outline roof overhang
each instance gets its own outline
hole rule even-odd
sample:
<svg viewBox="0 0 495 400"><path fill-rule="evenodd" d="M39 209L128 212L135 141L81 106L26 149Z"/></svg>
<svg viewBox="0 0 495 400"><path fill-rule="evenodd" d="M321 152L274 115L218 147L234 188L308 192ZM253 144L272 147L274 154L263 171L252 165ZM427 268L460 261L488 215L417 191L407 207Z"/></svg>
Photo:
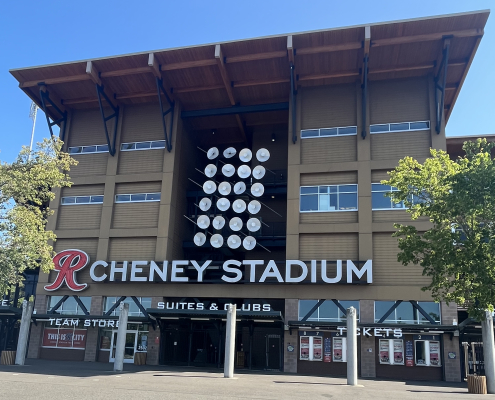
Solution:
<svg viewBox="0 0 495 400"><path fill-rule="evenodd" d="M164 309L150 308L146 310L148 314L158 319L188 319L195 320L193 319L210 320L221 320L227 318L227 311L221 310L170 310ZM280 311L257 312L249 311L238 311L236 313L236 319L243 321L257 321L261 322L266 321L266 322L283 321L283 319Z"/></svg>
<svg viewBox="0 0 495 400"><path fill-rule="evenodd" d="M404 331L414 333L441 332L453 332L460 329L459 327L454 325L426 324L408 324L366 323L358 322L358 327L375 328L398 328ZM346 322L307 321L289 321L288 324L290 328L307 329L335 329L346 326Z"/></svg>
<svg viewBox="0 0 495 400"><path fill-rule="evenodd" d="M22 314L22 309L11 306L0 306L0 317L21 316Z"/></svg>

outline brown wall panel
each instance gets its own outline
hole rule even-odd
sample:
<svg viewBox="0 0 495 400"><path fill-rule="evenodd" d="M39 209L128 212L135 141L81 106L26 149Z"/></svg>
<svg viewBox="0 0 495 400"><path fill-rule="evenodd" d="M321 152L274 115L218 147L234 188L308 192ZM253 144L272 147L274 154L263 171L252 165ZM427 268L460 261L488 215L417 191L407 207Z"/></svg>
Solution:
<svg viewBox="0 0 495 400"><path fill-rule="evenodd" d="M164 135L159 106L157 103L153 104L130 106L126 106L123 118L122 135L121 143L130 142L158 140L164 140Z"/></svg>
<svg viewBox="0 0 495 400"><path fill-rule="evenodd" d="M118 174L130 174L154 172L161 172L163 164L163 149L159 149L155 150L144 150L120 152L118 167Z"/></svg>
<svg viewBox="0 0 495 400"><path fill-rule="evenodd" d="M159 202L144 202L140 203L120 203L114 204L113 211L112 228L116 229L123 228L154 228L158 226Z"/></svg>
<svg viewBox="0 0 495 400"><path fill-rule="evenodd" d="M109 258L113 261L152 260L155 258L156 241L156 237L137 237L135 238L110 238L109 247Z"/></svg>
<svg viewBox="0 0 495 400"><path fill-rule="evenodd" d="M101 153L95 154L74 155L73 158L78 161L78 165L72 167L69 173L69 177L79 177L95 175L105 175L106 173L107 166L109 154L107 153Z"/></svg>
<svg viewBox="0 0 495 400"><path fill-rule="evenodd" d="M115 190L115 194L124 194L147 193L157 193L161 192L161 181L156 181L152 182L142 182L124 183L120 183L116 184Z"/></svg>
<svg viewBox="0 0 495 400"><path fill-rule="evenodd" d="M357 171L345 171L347 172L325 173L305 174L301 174L300 178L301 186L322 185L350 184L357 184Z"/></svg>
<svg viewBox="0 0 495 400"><path fill-rule="evenodd" d="M57 229L70 229L74 230L85 229L99 229L101 220L102 208L102 204L91 204L87 205L63 205L59 208L57 222Z"/></svg>
<svg viewBox="0 0 495 400"><path fill-rule="evenodd" d="M397 255L399 251L396 238L392 237L392 233L373 233L373 283L377 285L392 286L424 286L430 284L431 278L422 275L422 267L414 265L403 266L397 259Z"/></svg>
<svg viewBox="0 0 495 400"><path fill-rule="evenodd" d="M40 357L41 359L61 361L84 361L85 350L83 350L56 348L46 348L42 347L40 350Z"/></svg>
<svg viewBox="0 0 495 400"><path fill-rule="evenodd" d="M422 121L429 120L429 105L428 82L426 78L413 78L415 79L380 81L373 81L369 83L370 123L374 124L400 122Z"/></svg>
<svg viewBox="0 0 495 400"><path fill-rule="evenodd" d="M386 170L372 170L371 173L371 182L374 183L379 183L383 180L389 180L390 178Z"/></svg>
<svg viewBox="0 0 495 400"><path fill-rule="evenodd" d="M342 259L345 260L349 259L354 260L358 260L358 234L349 234L300 234L299 239L299 252L301 260L323 259L332 260Z"/></svg>
<svg viewBox="0 0 495 400"><path fill-rule="evenodd" d="M104 185L74 185L76 186L62 188L62 197L73 196L78 196L99 195L104 195Z"/></svg>
<svg viewBox="0 0 495 400"><path fill-rule="evenodd" d="M371 135L371 154L372 160L398 160L407 156L412 157L421 161L430 156L430 147L431 143L430 138L430 131L413 131L409 132L388 133L378 134Z"/></svg>
<svg viewBox="0 0 495 400"><path fill-rule="evenodd" d="M71 116L69 140L69 146L96 145L107 144L107 142L100 110L101 109L97 108L96 109L84 110L73 110ZM113 119L107 122L108 131L113 132L114 121Z"/></svg>
<svg viewBox="0 0 495 400"><path fill-rule="evenodd" d="M301 164L328 163L355 161L357 160L357 146L356 144L357 138L356 134L351 136L313 138L301 139Z"/></svg>
<svg viewBox="0 0 495 400"><path fill-rule="evenodd" d="M358 222L358 211L354 212L329 212L307 213L300 213L300 223L305 224L316 224L339 223L354 223Z"/></svg>
<svg viewBox="0 0 495 400"><path fill-rule="evenodd" d="M372 211L372 218L373 222L393 222L391 223L400 222L402 223L411 221L411 215L404 210L385 210L383 211Z"/></svg>
<svg viewBox="0 0 495 400"><path fill-rule="evenodd" d="M300 90L301 102L302 106L301 113L301 129L354 126L357 124L356 120L357 116L356 111L356 94L355 83L352 84L305 88Z"/></svg>

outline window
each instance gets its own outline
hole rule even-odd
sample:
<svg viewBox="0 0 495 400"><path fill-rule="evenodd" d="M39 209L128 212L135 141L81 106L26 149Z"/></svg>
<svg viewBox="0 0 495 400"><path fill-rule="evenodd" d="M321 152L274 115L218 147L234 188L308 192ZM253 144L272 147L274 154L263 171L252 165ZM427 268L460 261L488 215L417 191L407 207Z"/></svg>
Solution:
<svg viewBox="0 0 495 400"><path fill-rule="evenodd" d="M300 360L313 361L323 361L323 337L319 336L300 336Z"/></svg>
<svg viewBox="0 0 495 400"><path fill-rule="evenodd" d="M357 135L357 126L349 126L347 127L324 128L318 129L313 129L301 130L301 139L307 138L324 137L336 136L340 136Z"/></svg>
<svg viewBox="0 0 495 400"><path fill-rule="evenodd" d="M76 327L68 328L56 328L44 327L42 347L57 348L85 350L86 338L87 330L83 329L76 329Z"/></svg>
<svg viewBox="0 0 495 400"><path fill-rule="evenodd" d="M380 124L370 125L370 134L380 133L397 132L409 131L426 130L430 129L430 121L418 121L416 122L407 122L384 124Z"/></svg>
<svg viewBox="0 0 495 400"><path fill-rule="evenodd" d="M415 340L415 364L418 366L441 366L440 355L440 341L422 340Z"/></svg>
<svg viewBox="0 0 495 400"><path fill-rule="evenodd" d="M308 186L304 186L300 187L300 212L320 212L353 211L357 210L357 184L351 184L349 185Z"/></svg>
<svg viewBox="0 0 495 400"><path fill-rule="evenodd" d="M326 300L310 315L307 321L318 321L341 322L345 322L346 318L338 306L331 300ZM318 300L299 300L299 321L303 319L312 308L317 304ZM345 309L346 309L352 306L357 309L357 318L359 321L359 301L337 301Z"/></svg>
<svg viewBox="0 0 495 400"><path fill-rule="evenodd" d="M344 337L333 337L332 340L332 354L333 362L347 362L347 349L346 338Z"/></svg>
<svg viewBox="0 0 495 400"><path fill-rule="evenodd" d="M430 324L427 318L422 315L419 311L414 308L410 302L403 301L382 323L393 324ZM427 314L431 316L434 321L440 323L440 304L433 302L418 302L418 304ZM394 301L375 301L375 323L377 323L390 309L394 304Z"/></svg>
<svg viewBox="0 0 495 400"><path fill-rule="evenodd" d="M121 151L129 151L142 150L157 149L161 149L165 148L165 141L163 140L159 140L157 141L134 142L126 143L122 143L121 146Z"/></svg>
<svg viewBox="0 0 495 400"><path fill-rule="evenodd" d="M404 343L402 339L379 339L379 358L380 364L400 365L404 365Z"/></svg>
<svg viewBox="0 0 495 400"><path fill-rule="evenodd" d="M404 210L407 208L404 202L395 203L390 197L386 196L387 193L397 192L399 190L396 188L388 185L384 185L379 183L372 183L372 210L386 210L395 209ZM415 195L412 195L412 204L414 205L419 203L424 201L426 201Z"/></svg>
<svg viewBox="0 0 495 400"><path fill-rule="evenodd" d="M134 202L155 202L160 201L161 197L161 193L140 193L138 194L124 194L116 195L115 198L115 202L117 203Z"/></svg>
<svg viewBox="0 0 495 400"><path fill-rule="evenodd" d="M136 304L131 297L127 297L123 302L129 304L129 316L144 316ZM116 297L106 297L105 300L104 313L108 312L117 301L119 299ZM137 299L143 307L144 309L151 308L151 297L137 297ZM119 307L115 308L110 315L115 316L119 316L120 312Z"/></svg>
<svg viewBox="0 0 495 400"><path fill-rule="evenodd" d="M70 296L60 306L56 311L56 313L64 315L86 315L82 309L76 301L74 297ZM50 311L64 296L50 296L48 303L47 311ZM89 313L91 304L91 297L80 296L79 299L86 308Z"/></svg>
<svg viewBox="0 0 495 400"><path fill-rule="evenodd" d="M91 145L89 146L85 146L69 147L68 152L68 153L72 155L81 154L100 153L104 153L109 151L108 145Z"/></svg>
<svg viewBox="0 0 495 400"><path fill-rule="evenodd" d="M61 205L72 205L95 204L102 204L104 199L104 195L93 195L89 196L74 196L62 197L61 200Z"/></svg>

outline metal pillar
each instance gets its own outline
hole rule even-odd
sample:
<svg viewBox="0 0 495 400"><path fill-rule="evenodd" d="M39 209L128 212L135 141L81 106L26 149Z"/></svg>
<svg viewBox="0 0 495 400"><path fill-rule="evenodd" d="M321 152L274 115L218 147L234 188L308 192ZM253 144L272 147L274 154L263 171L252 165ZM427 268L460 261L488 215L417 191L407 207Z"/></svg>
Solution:
<svg viewBox="0 0 495 400"><path fill-rule="evenodd" d="M236 304L229 304L227 312L226 336L225 347L224 375L225 378L233 378L234 372L234 363L235 347L236 325Z"/></svg>
<svg viewBox="0 0 495 400"><path fill-rule="evenodd" d="M491 311L486 311L485 319L482 323L483 348L484 356L484 361L487 389L488 394L495 394L495 347L494 334L493 317ZM474 355L473 358L474 361Z"/></svg>
<svg viewBox="0 0 495 400"><path fill-rule="evenodd" d="M356 386L358 383L358 374L357 367L358 369L357 350L357 329L356 310L353 306L347 309L347 384L349 385Z"/></svg>
<svg viewBox="0 0 495 400"><path fill-rule="evenodd" d="M123 364L125 352L125 347L127 326L129 309L129 304L122 302L119 307L120 313L119 320L119 324L117 336L117 340L115 352L114 371L118 372L123 371Z"/></svg>
<svg viewBox="0 0 495 400"><path fill-rule="evenodd" d="M33 309L33 302L29 302L24 299L22 307L22 312L21 323L19 333L15 363L17 365L24 365L25 361L28 344L29 335L31 320Z"/></svg>

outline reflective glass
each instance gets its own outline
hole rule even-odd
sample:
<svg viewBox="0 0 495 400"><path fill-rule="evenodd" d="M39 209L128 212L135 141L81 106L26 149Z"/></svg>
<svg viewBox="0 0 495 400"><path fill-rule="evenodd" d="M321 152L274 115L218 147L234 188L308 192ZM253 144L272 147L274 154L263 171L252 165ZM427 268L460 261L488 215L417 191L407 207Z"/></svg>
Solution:
<svg viewBox="0 0 495 400"><path fill-rule="evenodd" d="M345 128L340 128L338 129L338 133L339 135L356 134L357 132L357 127L343 127Z"/></svg>
<svg viewBox="0 0 495 400"><path fill-rule="evenodd" d="M340 193L345 192L353 192L351 193L357 192L357 185L340 185L338 188L338 189Z"/></svg>
<svg viewBox="0 0 495 400"><path fill-rule="evenodd" d="M87 296L81 296L83 297L79 297L79 298L83 304L86 308L88 312L90 312L91 304L91 297ZM80 314L84 314L84 312L78 307L79 308L79 312Z"/></svg>
<svg viewBox="0 0 495 400"><path fill-rule="evenodd" d="M318 195L304 195L302 196L301 197L301 202L300 207L301 205L300 211L317 211L318 209Z"/></svg>
<svg viewBox="0 0 495 400"><path fill-rule="evenodd" d="M76 198L74 197L63 197L62 200L62 204L74 204L76 202Z"/></svg>
<svg viewBox="0 0 495 400"><path fill-rule="evenodd" d="M418 305L437 322L440 322L440 305L439 303L431 302L418 302ZM431 323L420 313L418 313L418 317L421 322L424 323Z"/></svg>
<svg viewBox="0 0 495 400"><path fill-rule="evenodd" d="M414 323L415 318L414 316L413 307L411 303L407 302L402 302L395 310L396 314L396 318L398 323Z"/></svg>
<svg viewBox="0 0 495 400"><path fill-rule="evenodd" d="M98 151L101 152L105 152L109 151L109 149L108 145L98 145L97 148Z"/></svg>
<svg viewBox="0 0 495 400"><path fill-rule="evenodd" d="M135 194L131 195L131 201L145 201L146 199L146 194Z"/></svg>
<svg viewBox="0 0 495 400"><path fill-rule="evenodd" d="M48 304L47 311L49 311L61 300L63 296L50 296L49 302Z"/></svg>
<svg viewBox="0 0 495 400"><path fill-rule="evenodd" d="M329 209L330 211L334 211L337 210L338 204L338 195L336 194L331 194L330 197L330 205Z"/></svg>
<svg viewBox="0 0 495 400"><path fill-rule="evenodd" d="M316 130L302 130L301 133L301 137L303 138L314 137L318 137L319 135L319 130L315 129Z"/></svg>
<svg viewBox="0 0 495 400"><path fill-rule="evenodd" d="M411 123L410 124L410 129L412 130L416 130L429 129L429 122L413 122Z"/></svg>
<svg viewBox="0 0 495 400"><path fill-rule="evenodd" d="M337 193L338 191L338 186L329 186L329 189L330 193Z"/></svg>
<svg viewBox="0 0 495 400"><path fill-rule="evenodd" d="M77 314L77 310L78 306L76 301L73 296L69 296L62 305L59 309L59 310L63 311L60 313L65 314Z"/></svg>
<svg viewBox="0 0 495 400"><path fill-rule="evenodd" d="M70 147L69 150L69 154L74 154L81 153L82 151L82 147Z"/></svg>
<svg viewBox="0 0 495 400"><path fill-rule="evenodd" d="M121 146L121 150L131 150L135 149L135 143L123 143Z"/></svg>
<svg viewBox="0 0 495 400"><path fill-rule="evenodd" d="M320 194L324 193L328 193L329 191L329 187L327 186L320 186L319 188L319 192Z"/></svg>
<svg viewBox="0 0 495 400"><path fill-rule="evenodd" d="M317 302L317 300L299 300L299 320L302 320L311 309ZM316 311L308 318L317 319L317 311Z"/></svg>
<svg viewBox="0 0 495 400"><path fill-rule="evenodd" d="M339 195L339 209L342 210L348 210L357 209L357 193L345 193Z"/></svg>
<svg viewBox="0 0 495 400"><path fill-rule="evenodd" d="M390 131L400 131L409 130L409 123L393 123L395 124L390 124Z"/></svg>
<svg viewBox="0 0 495 400"><path fill-rule="evenodd" d="M377 184L372 184L372 191L389 191L391 190L391 186L387 185Z"/></svg>
<svg viewBox="0 0 495 400"><path fill-rule="evenodd" d="M323 128L325 129L320 129L320 136L336 136L338 133L338 129L336 128Z"/></svg>
<svg viewBox="0 0 495 400"><path fill-rule="evenodd" d="M330 208L330 196L327 194L320 194L319 197L319 210L322 211L328 211Z"/></svg>
<svg viewBox="0 0 495 400"><path fill-rule="evenodd" d="M300 193L303 194L307 194L318 193L318 186L313 186L309 187L301 187L300 189Z"/></svg>
<svg viewBox="0 0 495 400"><path fill-rule="evenodd" d="M97 146L84 146L82 150L82 153L93 153L97 151Z"/></svg>
<svg viewBox="0 0 495 400"><path fill-rule="evenodd" d="M151 145L151 143L149 142L139 142L137 143L136 144L136 149L149 149Z"/></svg>
<svg viewBox="0 0 495 400"><path fill-rule="evenodd" d="M159 201L161 198L161 193L150 193L146 195L146 200L149 201Z"/></svg>
<svg viewBox="0 0 495 400"><path fill-rule="evenodd" d="M119 202L126 202L130 201L131 196L129 195L116 195L116 201Z"/></svg>
<svg viewBox="0 0 495 400"><path fill-rule="evenodd" d="M380 125L371 125L370 127L370 131L371 133L388 132L389 130L389 125L387 124L382 124Z"/></svg>
<svg viewBox="0 0 495 400"><path fill-rule="evenodd" d="M394 304L396 302L390 301L375 301L375 323L377 323ZM388 318L384 321L387 322L395 320L395 314L393 311Z"/></svg>
<svg viewBox="0 0 495 400"><path fill-rule="evenodd" d="M387 197L386 197L384 192L372 192L372 209L391 209L392 207L391 199Z"/></svg>
<svg viewBox="0 0 495 400"><path fill-rule="evenodd" d="M338 320L338 308L332 300L325 300L319 308L319 319L336 321Z"/></svg>
<svg viewBox="0 0 495 400"><path fill-rule="evenodd" d="M103 203L104 196L103 195L100 195L96 196L91 196L91 203Z"/></svg>
<svg viewBox="0 0 495 400"><path fill-rule="evenodd" d="M76 198L76 203L90 203L90 196L79 196L77 197Z"/></svg>
<svg viewBox="0 0 495 400"><path fill-rule="evenodd" d="M165 141L153 141L151 144L151 148L164 148L165 146Z"/></svg>

